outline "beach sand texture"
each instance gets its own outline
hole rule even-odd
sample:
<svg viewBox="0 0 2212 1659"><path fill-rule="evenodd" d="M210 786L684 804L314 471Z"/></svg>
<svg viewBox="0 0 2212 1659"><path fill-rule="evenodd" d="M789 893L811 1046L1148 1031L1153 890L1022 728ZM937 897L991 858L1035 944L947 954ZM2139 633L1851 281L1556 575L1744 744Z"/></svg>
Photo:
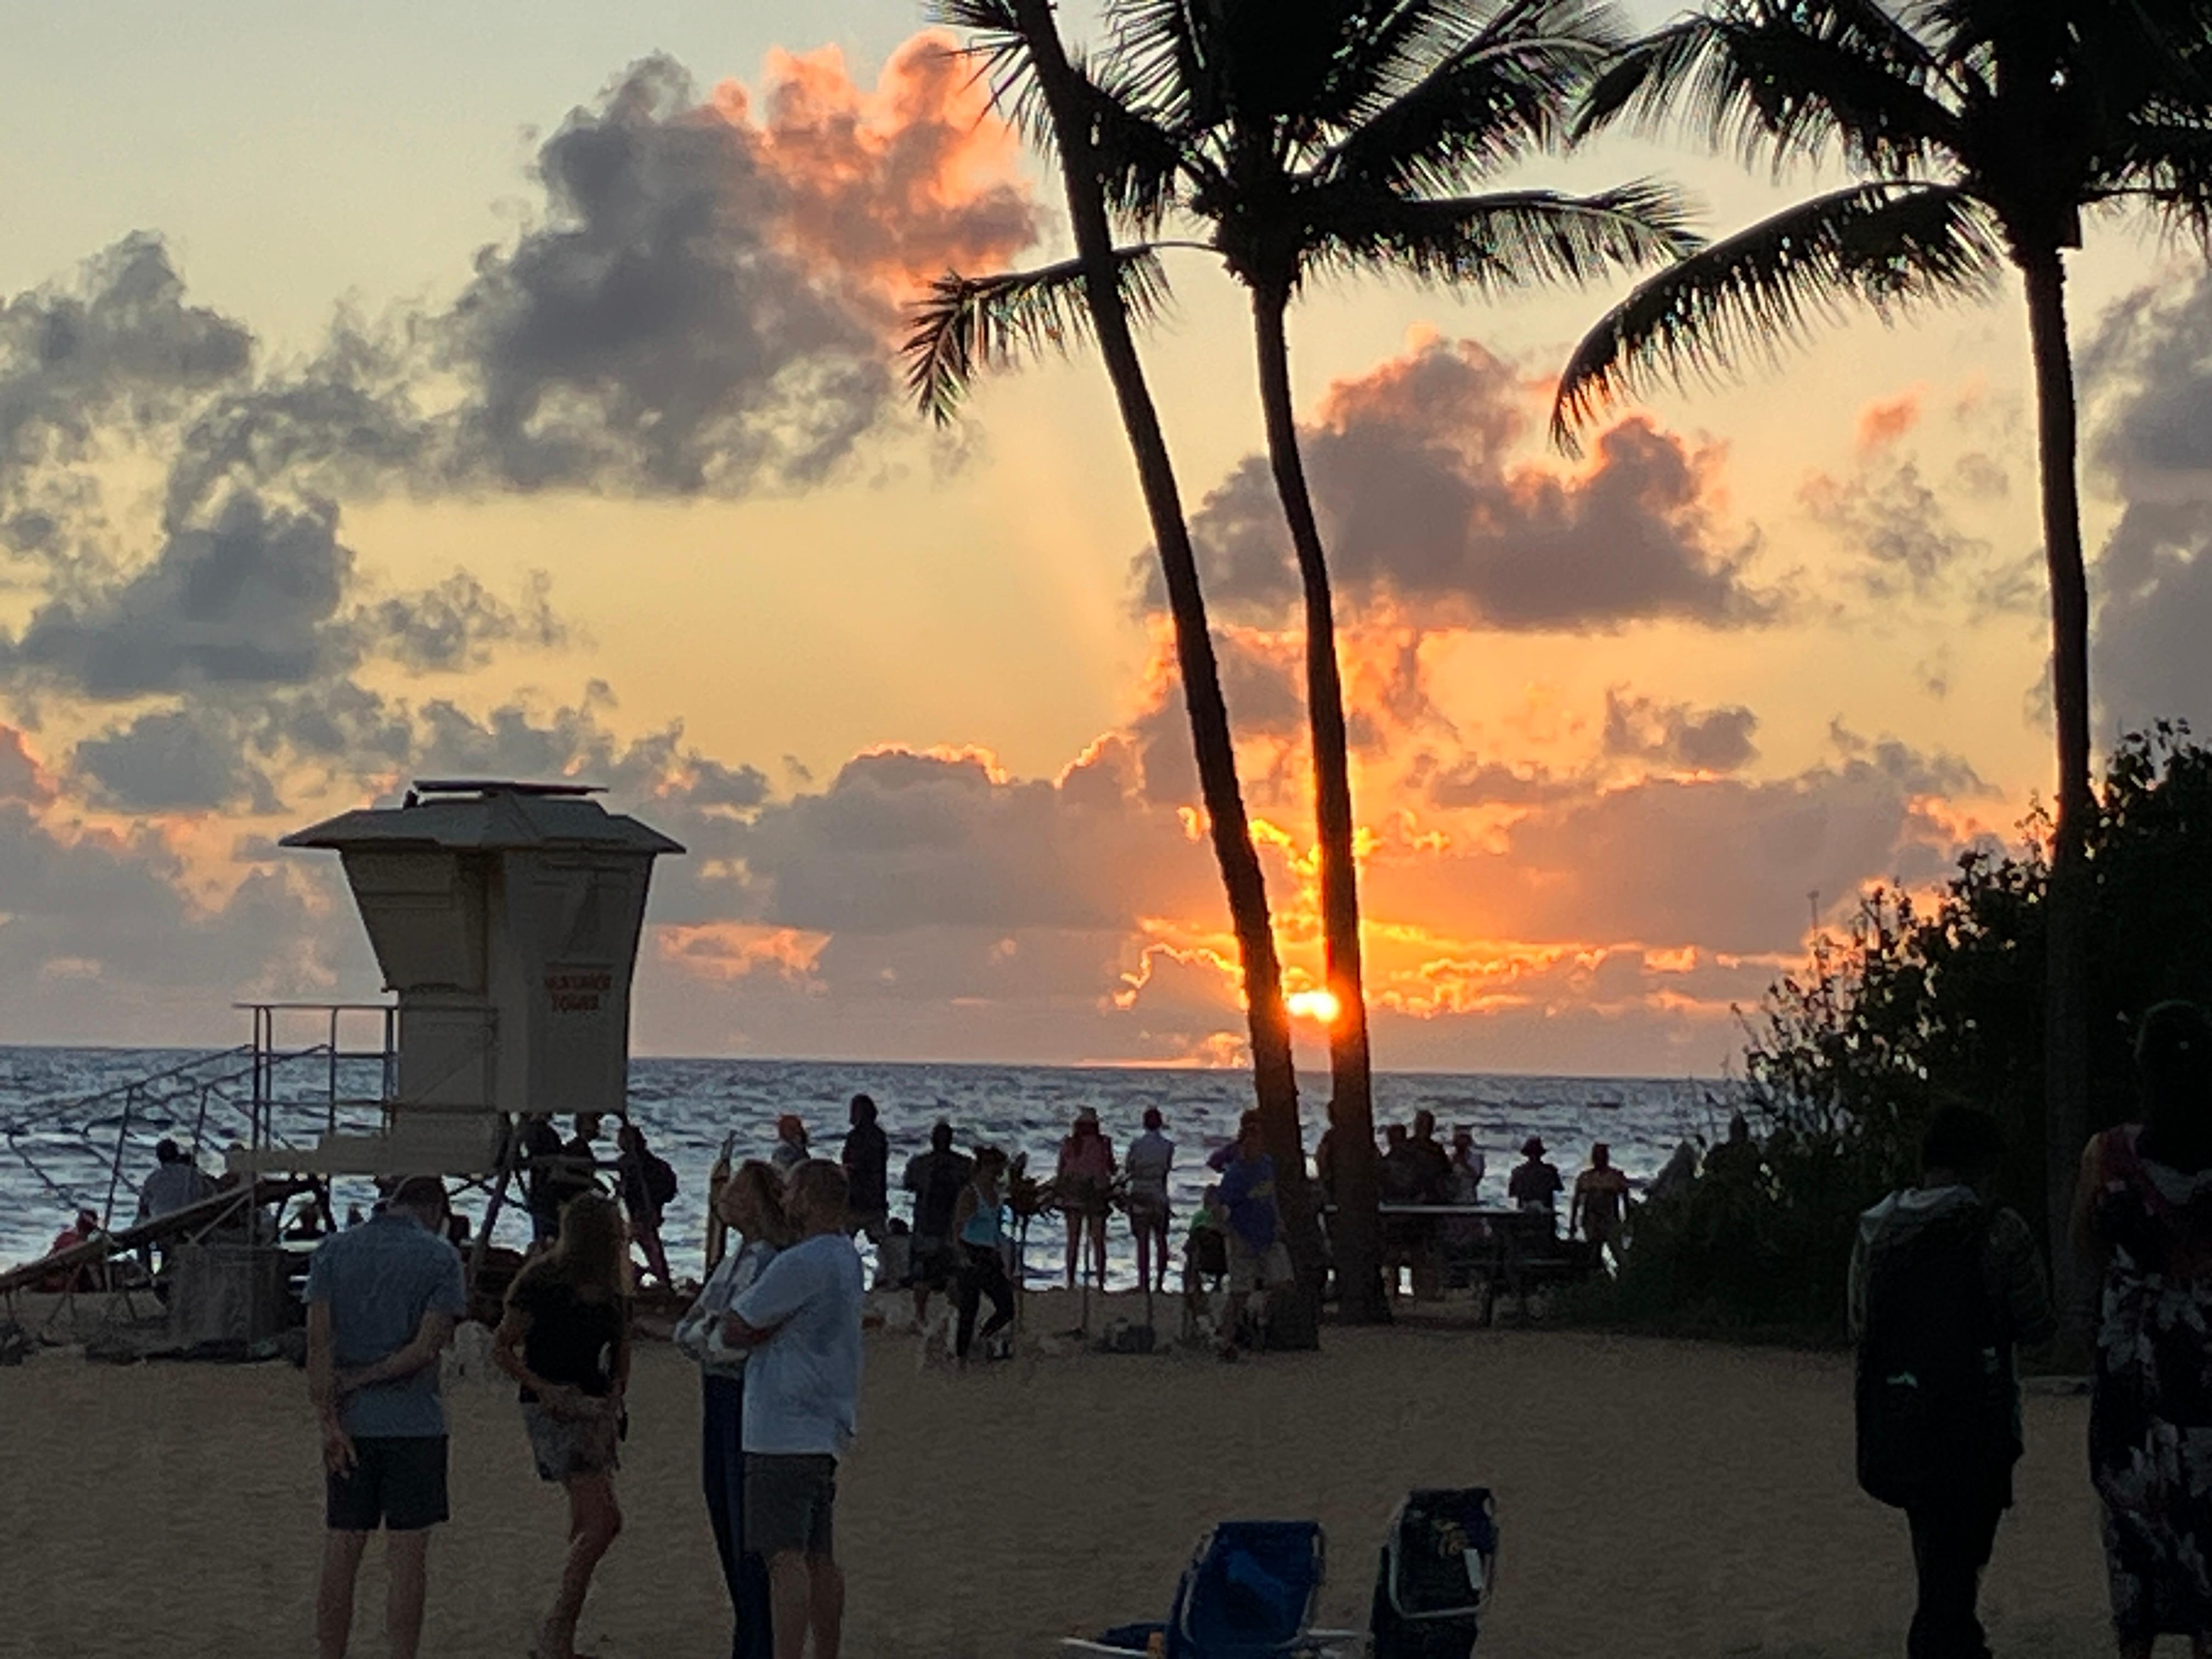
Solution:
<svg viewBox="0 0 2212 1659"><path fill-rule="evenodd" d="M966 1376L918 1366L911 1336L871 1336L861 1437L842 1480L840 1544L851 1583L847 1650L853 1659L1046 1659L1057 1636L1164 1613L1170 1590L1197 1532L1219 1516L1314 1516L1326 1525L1331 1553L1327 1622L1363 1627L1386 1515L1410 1486L1489 1483L1498 1491L1504 1547L1500 1593L1478 1653L1490 1659L1599 1654L1821 1659L1900 1653L1911 1584L1903 1519L1859 1496L1851 1480L1848 1362L1837 1357L1552 1332L1328 1331L1323 1354L1263 1357L1234 1367L1197 1358L1036 1357ZM316 1441L300 1374L287 1366L94 1365L60 1350L0 1375L0 1561L5 1561L0 1655L296 1655L311 1650L311 1606L320 1536ZM580 1650L608 1659L708 1659L726 1650L726 1603L696 1486L696 1376L671 1348L647 1343L639 1352L622 1492L630 1521L594 1589ZM562 1538L559 1495L534 1479L510 1389L471 1380L451 1385L455 1517L434 1542L426 1654L519 1656L555 1577ZM2032 1398L2028 1454L1985 1592L1985 1617L2002 1653L2072 1658L2107 1650L2095 1508L2084 1471L2085 1401ZM356 1654L382 1654L380 1547L373 1545L357 1609ZM1028 1328L1063 1327L1073 1313L1030 1298Z"/></svg>

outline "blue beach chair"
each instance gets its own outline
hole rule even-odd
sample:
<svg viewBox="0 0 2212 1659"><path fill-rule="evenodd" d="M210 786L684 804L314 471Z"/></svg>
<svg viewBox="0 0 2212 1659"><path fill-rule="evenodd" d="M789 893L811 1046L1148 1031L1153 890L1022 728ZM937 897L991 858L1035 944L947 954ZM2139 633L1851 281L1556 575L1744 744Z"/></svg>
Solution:
<svg viewBox="0 0 2212 1659"><path fill-rule="evenodd" d="M1362 1632L1314 1629L1311 1622L1325 1573L1325 1546L1320 1525L1309 1522L1221 1522L1202 1536L1176 1589L1167 1622L1125 1625L1103 1633L1095 1642L1071 1638L1061 1643L1062 1654L1115 1656L1144 1652L1157 1636L1165 1659L1334 1659L1356 1651Z"/></svg>

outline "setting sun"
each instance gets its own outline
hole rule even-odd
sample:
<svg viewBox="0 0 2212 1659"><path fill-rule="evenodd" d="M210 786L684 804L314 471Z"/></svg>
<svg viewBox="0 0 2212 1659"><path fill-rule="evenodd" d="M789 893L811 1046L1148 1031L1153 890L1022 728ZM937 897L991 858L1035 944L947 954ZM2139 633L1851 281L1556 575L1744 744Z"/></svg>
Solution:
<svg viewBox="0 0 2212 1659"><path fill-rule="evenodd" d="M1323 1025L1333 1024L1339 1017L1340 1007L1338 1000L1333 993L1326 989L1316 989L1292 993L1285 999L1288 1010L1292 1018L1307 1019Z"/></svg>

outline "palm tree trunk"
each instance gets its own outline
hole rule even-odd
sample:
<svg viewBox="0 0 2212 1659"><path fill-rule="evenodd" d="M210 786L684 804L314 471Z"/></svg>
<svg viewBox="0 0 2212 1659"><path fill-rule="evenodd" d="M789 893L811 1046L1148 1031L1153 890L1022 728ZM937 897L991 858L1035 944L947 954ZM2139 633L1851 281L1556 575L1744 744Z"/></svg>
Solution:
<svg viewBox="0 0 2212 1659"><path fill-rule="evenodd" d="M2058 781L2046 919L2045 1100L2046 1189L2055 1293L2061 1314L2063 1350L2077 1359L2087 1355L2090 1286L2085 1271L2065 1242L2081 1151L2090 1133L2090 896L2085 854L2087 825L2096 809L2092 784L2087 650L2089 617L2076 477L2077 415L2065 311L2063 254L2054 246L2022 255L2036 381L2042 514L2052 611L2052 688L2057 731Z"/></svg>
<svg viewBox="0 0 2212 1659"><path fill-rule="evenodd" d="M1368 1024L1364 1002L1346 726L1334 631L1331 583L1297 435L1285 328L1288 287L1258 283L1252 289L1260 384L1271 465L1294 545L1304 595L1306 684L1313 761L1327 983L1340 1009L1329 1033L1333 1092L1329 1108L1336 1214L1331 1231L1341 1314L1350 1322L1389 1322L1389 1307L1381 1280L1381 1230Z"/></svg>
<svg viewBox="0 0 2212 1659"><path fill-rule="evenodd" d="M1054 21L1051 0L1014 0L1016 14L1052 118L1071 220L1085 273L1088 305L1135 461L1164 574L1206 811L1240 950L1258 1109L1277 1174L1278 1198L1303 1295L1280 1337L1310 1346L1316 1340L1322 1255L1312 1194L1306 1176L1290 1028L1261 869L1250 835L1220 680L1194 553L1170 455L1118 286L1118 273L1082 83L1069 63Z"/></svg>

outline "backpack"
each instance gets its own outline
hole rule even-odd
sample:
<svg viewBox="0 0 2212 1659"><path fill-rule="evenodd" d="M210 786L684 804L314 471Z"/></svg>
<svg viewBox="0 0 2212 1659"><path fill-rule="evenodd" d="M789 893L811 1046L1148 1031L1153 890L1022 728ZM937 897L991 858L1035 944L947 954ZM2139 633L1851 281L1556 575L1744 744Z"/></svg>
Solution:
<svg viewBox="0 0 2212 1659"><path fill-rule="evenodd" d="M1856 1384L1857 1475L1862 1489L1881 1503L1903 1509L2001 1476L2019 1455L2002 1351L2008 1339L1987 1277L1990 1212L1977 1204L1935 1218L1911 1237L1873 1248L1868 1265L1865 1328L1858 1351Z"/></svg>
<svg viewBox="0 0 2212 1659"><path fill-rule="evenodd" d="M647 1153L642 1160L644 1188L653 1206L657 1209L665 1206L676 1197L678 1188L678 1178L672 1166L657 1154Z"/></svg>

